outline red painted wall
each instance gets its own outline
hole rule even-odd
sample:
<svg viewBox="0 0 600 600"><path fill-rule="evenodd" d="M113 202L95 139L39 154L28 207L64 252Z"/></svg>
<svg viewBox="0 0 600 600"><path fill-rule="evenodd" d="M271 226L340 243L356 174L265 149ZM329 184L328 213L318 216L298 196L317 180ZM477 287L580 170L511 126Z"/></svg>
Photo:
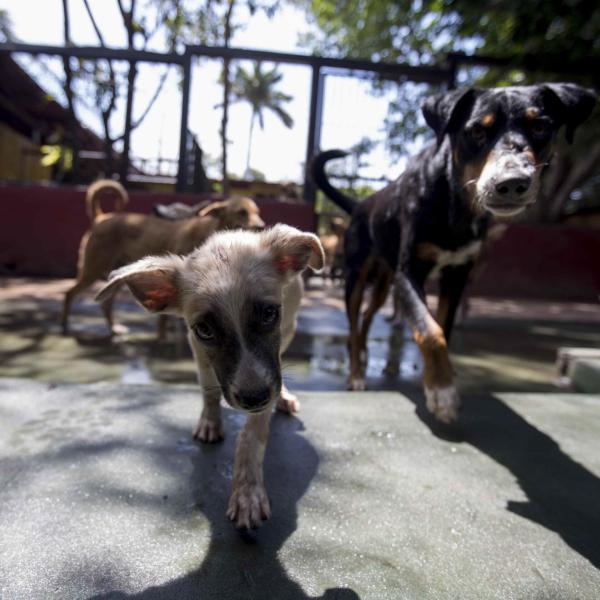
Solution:
<svg viewBox="0 0 600 600"><path fill-rule="evenodd" d="M512 225L491 249L489 262L473 284L473 293L491 296L505 296L558 299L579 301L598 302L600 294L600 230L579 228L555 224L542 225Z"/></svg>
<svg viewBox="0 0 600 600"><path fill-rule="evenodd" d="M473 285L473 293L501 297L529 297L597 302L600 291L600 230L582 229L553 225L541 226L513 225L493 247L486 268ZM85 187L0 186L0 273L8 274L69 277L75 274L78 248L81 237L89 226L84 200ZM260 202L261 214L268 224L284 222L305 230L314 230L314 216L310 206L300 204ZM128 209L135 212L151 213L153 204L180 201L192 204L201 200L199 196L140 192L132 191Z"/></svg>
<svg viewBox="0 0 600 600"><path fill-rule="evenodd" d="M85 207L85 187L4 186L0 185L0 273L18 275L32 275L62 277L71 277L75 275L79 245L82 235L90 226ZM311 206L302 204L271 202L258 202L263 220L268 224L283 222L308 231L314 231L314 215ZM194 204L202 200L201 196L186 194L155 193L132 191L127 209L132 212L151 213L154 203L169 203L177 201ZM111 210L107 201L105 210Z"/></svg>

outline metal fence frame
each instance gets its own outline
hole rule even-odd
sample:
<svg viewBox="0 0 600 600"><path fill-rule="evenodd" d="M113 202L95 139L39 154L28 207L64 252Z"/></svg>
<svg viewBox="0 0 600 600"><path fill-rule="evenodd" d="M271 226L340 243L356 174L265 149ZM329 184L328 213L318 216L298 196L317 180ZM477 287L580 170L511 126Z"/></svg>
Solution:
<svg viewBox="0 0 600 600"><path fill-rule="evenodd" d="M181 119L177 185L176 190L180 192L186 191L187 135L193 57L264 61L308 66L312 71L310 97L310 106L305 165L309 165L314 155L319 150L325 81L324 72L327 68L358 72L366 72L401 83L408 81L441 85L450 89L455 87L457 69L462 65L476 65L509 68L514 67L532 71L539 70L556 73L579 74L600 73L600 65L598 60L568 61L549 56L491 57L453 53L443 56L440 65L415 66L397 63L375 62L360 59L330 58L311 55L205 45L186 45L183 53L169 53L90 46L71 46L67 47L6 42L0 44L0 52L82 58L91 60L106 59L125 61L130 63L145 62L178 65L183 71ZM316 190L305 168L304 197L310 202L314 201ZM126 124L125 131L130 131Z"/></svg>

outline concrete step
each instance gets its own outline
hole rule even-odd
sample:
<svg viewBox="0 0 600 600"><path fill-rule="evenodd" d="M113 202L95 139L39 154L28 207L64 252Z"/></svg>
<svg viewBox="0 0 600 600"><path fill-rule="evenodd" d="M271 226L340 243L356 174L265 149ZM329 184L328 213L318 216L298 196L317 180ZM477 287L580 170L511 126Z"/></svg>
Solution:
<svg viewBox="0 0 600 600"><path fill-rule="evenodd" d="M556 373L559 382L565 385L569 385L574 371L575 363L579 360L600 360L600 348L594 347L559 347L557 351L557 357L555 365Z"/></svg>
<svg viewBox="0 0 600 600"><path fill-rule="evenodd" d="M600 393L600 358L596 359L590 358L581 358L574 361L573 367L571 370L571 383L574 389L587 393Z"/></svg>

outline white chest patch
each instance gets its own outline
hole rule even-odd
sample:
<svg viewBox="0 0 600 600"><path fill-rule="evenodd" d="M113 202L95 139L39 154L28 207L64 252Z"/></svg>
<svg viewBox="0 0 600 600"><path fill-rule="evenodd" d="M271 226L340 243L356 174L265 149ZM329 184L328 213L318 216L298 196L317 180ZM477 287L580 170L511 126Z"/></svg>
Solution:
<svg viewBox="0 0 600 600"><path fill-rule="evenodd" d="M434 262L435 266L431 273L432 276L438 276L441 270L446 267L457 267L468 263L474 261L481 251L482 240L476 240L455 250L446 250L433 244L427 243L419 244L417 248L417 253L420 258Z"/></svg>

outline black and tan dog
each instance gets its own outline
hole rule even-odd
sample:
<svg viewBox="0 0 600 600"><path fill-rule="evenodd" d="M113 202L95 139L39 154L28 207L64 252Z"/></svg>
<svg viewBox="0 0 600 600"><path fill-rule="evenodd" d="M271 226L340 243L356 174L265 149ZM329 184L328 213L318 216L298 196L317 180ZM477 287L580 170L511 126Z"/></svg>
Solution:
<svg viewBox="0 0 600 600"><path fill-rule="evenodd" d="M428 410L441 420L448 423L456 419L459 403L447 347L457 306L491 217L507 218L517 214L536 201L542 169L549 162L556 133L564 124L567 138L571 142L575 128L588 117L595 106L596 96L592 91L572 84L541 84L543 85L489 89L471 88L451 91L427 99L423 107L424 119L437 135L437 141L410 160L405 171L397 180L359 204L330 185L324 171L325 162L345 154L336 150L318 154L313 164L313 175L318 186L337 204L353 215L345 239L345 299L350 328L348 347L350 363L349 389L364 390L367 336L372 319L384 302L393 282L397 304L411 328L424 360L423 382ZM424 293L424 281L434 269L440 272L439 302L436 320L427 310ZM360 323L360 311L366 286L373 283L373 294Z"/></svg>

